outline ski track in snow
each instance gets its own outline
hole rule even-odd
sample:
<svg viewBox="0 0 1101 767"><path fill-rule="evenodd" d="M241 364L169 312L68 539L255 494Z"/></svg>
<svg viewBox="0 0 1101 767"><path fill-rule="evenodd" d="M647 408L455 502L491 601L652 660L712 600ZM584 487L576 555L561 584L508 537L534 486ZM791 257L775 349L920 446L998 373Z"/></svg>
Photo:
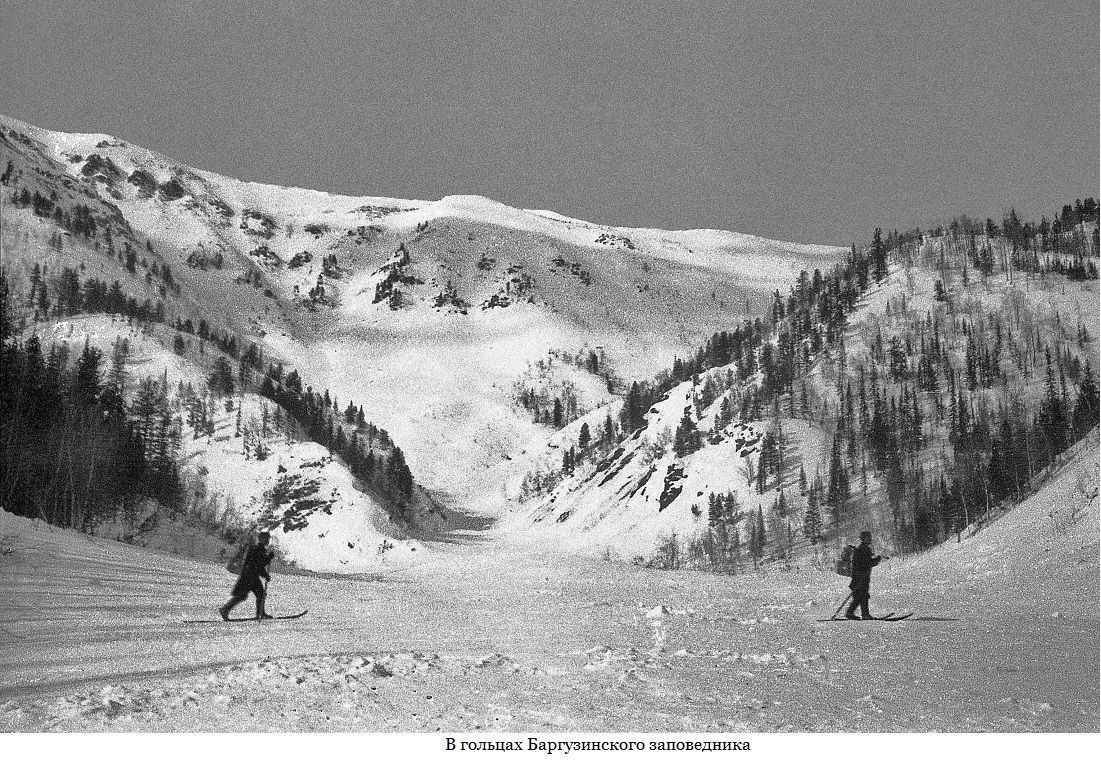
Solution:
<svg viewBox="0 0 1101 767"><path fill-rule="evenodd" d="M1069 498L1082 466L1096 465L1096 448L1061 472L1044 490L974 537L878 567L873 584L873 609L916 611L915 618L902 623L822 623L846 594L843 578L808 569L727 577L698 572L664 572L483 542L451 545L432 562L370 577L274 576L270 606L279 613L311 608L304 619L262 624L183 624L183 619L207 617L224 598L233 577L217 567L3 516L1 571L8 588L0 603L0 730L208 730L531 731L1096 731L1098 727L1098 628L1097 500L1067 531L1044 531L1046 506Z"/></svg>

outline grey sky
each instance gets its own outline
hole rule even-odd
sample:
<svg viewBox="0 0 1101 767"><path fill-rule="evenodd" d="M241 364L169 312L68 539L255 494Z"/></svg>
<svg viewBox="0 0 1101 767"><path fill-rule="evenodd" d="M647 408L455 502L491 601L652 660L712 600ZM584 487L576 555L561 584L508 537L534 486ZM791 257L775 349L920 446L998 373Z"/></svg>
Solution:
<svg viewBox="0 0 1101 767"><path fill-rule="evenodd" d="M47 128L111 133L199 167L246 179L350 193L434 199L449 193L478 193L521 207L545 208L604 223L672 228L715 227L801 241L866 241L875 225L904 228L964 213L996 216L1011 205L1036 219L1065 201L1098 192L1098 2L742 2L399 2L300 3L229 0L58 2L0 0L0 111Z"/></svg>

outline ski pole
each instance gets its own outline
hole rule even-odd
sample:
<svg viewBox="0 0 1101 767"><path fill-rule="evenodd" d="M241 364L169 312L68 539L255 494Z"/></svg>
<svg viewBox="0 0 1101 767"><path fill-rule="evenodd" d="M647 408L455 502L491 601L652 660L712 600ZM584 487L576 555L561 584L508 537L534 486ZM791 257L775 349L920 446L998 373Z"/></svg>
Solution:
<svg viewBox="0 0 1101 767"><path fill-rule="evenodd" d="M844 600L831 617L831 619L836 618L841 611L848 603L852 597L852 593L851 590Z"/></svg>

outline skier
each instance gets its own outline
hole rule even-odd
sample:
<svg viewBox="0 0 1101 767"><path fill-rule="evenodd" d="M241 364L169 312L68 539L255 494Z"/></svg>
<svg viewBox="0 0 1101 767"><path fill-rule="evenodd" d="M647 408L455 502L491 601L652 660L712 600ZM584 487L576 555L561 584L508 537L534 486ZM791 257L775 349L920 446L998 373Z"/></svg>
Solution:
<svg viewBox="0 0 1101 767"><path fill-rule="evenodd" d="M229 620L229 612L236 606L245 600L250 592L256 596L256 619L265 619L274 617L265 611L266 583L271 578L267 568L275 554L267 548L271 535L267 532L261 532L257 537L257 543L249 547L243 561L240 574L231 592L232 598L218 610L223 620Z"/></svg>
<svg viewBox="0 0 1101 767"><path fill-rule="evenodd" d="M850 587L852 599L844 617L851 620L863 619L867 620L872 618L869 608L871 569L885 558L873 555L871 547L872 536L869 531L863 531L860 535L860 545L853 551ZM859 606L861 613L861 617L857 618L856 611Z"/></svg>

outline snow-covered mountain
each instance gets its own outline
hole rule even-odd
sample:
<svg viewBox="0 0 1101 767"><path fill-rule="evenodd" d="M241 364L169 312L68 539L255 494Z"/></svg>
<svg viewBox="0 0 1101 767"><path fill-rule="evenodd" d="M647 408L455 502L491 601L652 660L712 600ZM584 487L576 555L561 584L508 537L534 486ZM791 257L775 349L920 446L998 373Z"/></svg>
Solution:
<svg viewBox="0 0 1101 767"><path fill-rule="evenodd" d="M1099 304L1094 220L1080 222L1057 247L1034 253L1001 237L926 234L898 241L880 280L871 280L841 323L821 299L803 299L813 288L800 283L773 313L776 323L736 362L703 368L671 381L645 414L644 424L617 444L580 445L581 422L595 434L604 416L597 411L559 434L560 451L577 445L578 458L567 471L550 461L530 480L540 491L518 493L512 533L550 545L668 567L746 567L758 560L788 560L801 554L825 564L863 528L874 531L877 549L914 551L961 532L970 533L1045 481L1052 456L1096 427ZM837 279L838 293L861 272L863 266ZM834 503L833 477L846 486ZM782 374L793 380L776 385Z"/></svg>
<svg viewBox="0 0 1101 767"><path fill-rule="evenodd" d="M571 417L600 406L615 409L628 381L652 376L712 333L757 314L804 269L823 268L845 254L837 247L792 244L714 230L675 232L598 225L549 212L519 210L484 198L461 195L432 201L346 196L239 181L189 167L111 136L54 132L0 117L0 168L4 168L3 254L5 271L15 296L28 295L36 263L46 271L42 279L49 289L65 265L108 282L118 280L125 294L163 304L166 324L190 320L259 347L265 361L298 370L304 385L330 393L339 407L351 400L404 451L416 481L444 505L493 517L502 514L520 476L556 454L556 428L540 423L520 401L523 391L572 403ZM170 330L149 346L150 369L173 367ZM214 359L189 350L200 382ZM72 218L79 209L97 225L78 232ZM23 331L57 334L53 317ZM599 356L599 367L571 364L589 353ZM92 328L84 335L108 345L113 339ZM263 487L252 487L244 496L263 497ZM371 534L371 550L386 536Z"/></svg>
<svg viewBox="0 0 1101 767"><path fill-rule="evenodd" d="M0 603L0 730L320 730L738 732L761 731L1097 731L1099 210L1092 197L1040 225L959 219L937 230L877 233L868 249L790 245L722 231L667 232L604 226L470 196L424 201L350 197L243 182L190 168L106 135L55 133L0 117L0 494L0 566L6 591ZM224 624L215 613L233 579L223 567L237 533L271 528L280 557L266 605L281 621ZM897 555L875 567L872 611L904 622L829 622L849 583L831 567L845 539L870 528L877 553Z"/></svg>

